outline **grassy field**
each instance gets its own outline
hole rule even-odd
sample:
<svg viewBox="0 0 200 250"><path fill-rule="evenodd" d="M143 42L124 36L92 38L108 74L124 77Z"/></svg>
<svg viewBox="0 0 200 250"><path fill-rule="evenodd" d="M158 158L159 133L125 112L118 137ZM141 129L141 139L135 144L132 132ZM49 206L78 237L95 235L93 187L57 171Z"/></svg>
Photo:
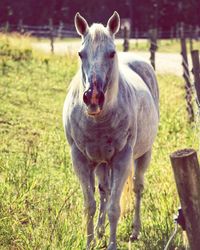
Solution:
<svg viewBox="0 0 200 250"><path fill-rule="evenodd" d="M158 47L157 51L163 53L180 53L181 50L180 45L180 40L172 39L174 40L166 39L159 39L157 45L159 46ZM148 52L149 50L150 45L149 44L149 40L145 39L138 39L137 41L132 39L131 41L130 39L130 50L133 51L144 52L144 51ZM58 44L61 43L63 44L64 43L68 44L76 42L80 42L80 38L66 38L64 39L57 39L53 40ZM32 38L29 40L35 43L41 43L48 44L49 46L50 43L49 39L40 39ZM193 49L197 49L200 50L200 41L193 40ZM121 51L123 50L123 40L122 39L118 41L117 42L117 49ZM187 44L187 49L189 53L190 50L190 44L189 39L186 40Z"/></svg>
<svg viewBox="0 0 200 250"><path fill-rule="evenodd" d="M181 49L180 45L180 41L175 39L172 40L168 39L160 39L162 40L158 40L157 44L158 48L157 47L157 52L166 53L180 53ZM147 40L140 40L140 39L137 41L131 41L129 46L131 51L149 51L149 46L150 48L149 41ZM200 49L200 41L193 40L193 49ZM186 40L187 44L187 49L189 53L190 50L190 44L188 39ZM121 44L122 45L118 45L118 49L121 50L123 50L123 45Z"/></svg>
<svg viewBox="0 0 200 250"><path fill-rule="evenodd" d="M84 217L82 211L82 195L79 184L72 170L68 146L65 139L62 124L62 107L66 93L67 86L77 68L77 58L70 54L62 57L46 55L35 55L29 47L28 43L20 38L14 39L0 36L0 136L1 140L0 149L0 250L14 249L22 249L83 250L85 245L85 230ZM131 249L138 250L163 250L174 228L173 217L179 205L175 184L169 158L169 154L177 149L188 147L198 148L197 131L194 124L189 126L187 119L183 79L174 75L158 75L160 90L160 97L161 117L159 131L154 147L152 163L146 175L146 183L142 206L142 214L143 226L140 241L131 244ZM133 210L121 218L118 229L118 250L128 250L128 238L131 231L131 222ZM185 249L181 229L169 249ZM104 249L108 240L108 228L104 239L97 243L96 249Z"/></svg>

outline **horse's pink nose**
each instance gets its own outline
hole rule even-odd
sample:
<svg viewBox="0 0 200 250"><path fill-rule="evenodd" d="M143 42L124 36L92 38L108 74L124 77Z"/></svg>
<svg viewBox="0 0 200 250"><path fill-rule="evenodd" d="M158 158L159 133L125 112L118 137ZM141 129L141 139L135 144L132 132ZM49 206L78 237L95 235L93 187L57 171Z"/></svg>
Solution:
<svg viewBox="0 0 200 250"><path fill-rule="evenodd" d="M83 100L84 102L87 106L91 104L94 105L99 105L101 109L102 108L104 101L105 98L104 95L103 91L97 91L97 89L95 88L93 89L89 88L88 90L84 92L83 96Z"/></svg>

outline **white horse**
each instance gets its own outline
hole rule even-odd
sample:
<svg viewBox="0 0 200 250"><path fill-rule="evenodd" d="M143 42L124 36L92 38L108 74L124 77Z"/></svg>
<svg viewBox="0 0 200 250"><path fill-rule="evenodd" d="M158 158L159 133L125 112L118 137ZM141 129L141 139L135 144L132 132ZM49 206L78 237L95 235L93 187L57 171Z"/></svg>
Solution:
<svg viewBox="0 0 200 250"><path fill-rule="evenodd" d="M115 11L108 21L106 28L101 24L93 24L90 28L85 20L78 12L75 17L75 24L77 32L82 36L82 46L79 52L79 56L82 62L81 68L72 81L64 104L63 119L66 136L71 148L71 155L74 169L79 179L83 191L85 210L87 221L87 249L91 248L94 237L94 232L93 219L96 209L96 203L94 197L95 184L93 179L96 173L99 182L100 200L100 211L96 230L99 237L103 235L105 229L104 225L107 212L110 225L110 239L108 249L113 250L117 249L116 238L117 225L120 215L120 199L123 188L129 174L132 163L134 160L134 190L136 198L135 209L135 215L133 221L133 231L131 235L132 240L137 239L138 237L141 225L140 218L140 209L141 197L144 185L144 173L150 162L152 145L156 136L159 118L159 111L158 102L159 96L156 78L152 67L147 63L140 61L134 61L130 55L126 54L121 61L117 54L114 43L114 36L118 32L120 25L120 19L118 13Z"/></svg>

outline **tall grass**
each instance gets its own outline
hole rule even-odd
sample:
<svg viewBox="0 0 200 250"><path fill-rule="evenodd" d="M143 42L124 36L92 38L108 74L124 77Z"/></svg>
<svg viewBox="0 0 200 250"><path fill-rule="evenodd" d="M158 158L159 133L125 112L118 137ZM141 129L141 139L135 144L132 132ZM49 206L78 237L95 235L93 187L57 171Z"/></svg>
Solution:
<svg viewBox="0 0 200 250"><path fill-rule="evenodd" d="M62 124L62 107L68 85L77 68L77 62L76 57L70 54L62 57L52 56L44 56L35 55L29 47L24 48L18 47L19 37L12 42L8 37L0 38L1 55L0 60L0 136L1 140L0 147L0 249L55 249L78 250L85 249L85 232L84 217L82 211L82 195L78 181L74 174L71 164L68 147L64 136ZM187 116L184 97L183 79L173 75L159 75L161 117L159 131L154 147L152 163L146 175L145 189L142 206L142 216L143 226L140 241L131 244L132 249L156 250L163 249L173 230L173 216L179 205L175 184L169 160L169 154L177 149L185 147L198 148L198 141L195 128L187 123ZM128 249L128 238L131 231L131 223L133 211L133 203L131 211L124 215L120 221L118 231L118 248L122 250ZM183 239L180 231L170 249L174 249L175 245L179 249L183 249ZM97 244L96 249L104 249L108 240L108 226L105 238Z"/></svg>

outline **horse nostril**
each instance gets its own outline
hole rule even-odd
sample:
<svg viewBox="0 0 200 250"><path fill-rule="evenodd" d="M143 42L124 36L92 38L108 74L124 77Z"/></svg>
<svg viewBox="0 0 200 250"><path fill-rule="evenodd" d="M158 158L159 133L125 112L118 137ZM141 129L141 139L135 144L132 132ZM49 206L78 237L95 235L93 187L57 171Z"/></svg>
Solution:
<svg viewBox="0 0 200 250"><path fill-rule="evenodd" d="M98 94L96 93L93 101L92 102L92 103L100 106L101 109L103 106L105 97L103 91L99 91ZM83 97L83 101L87 106L91 104L91 101L93 93L91 89L88 89L88 90L84 92Z"/></svg>
<svg viewBox="0 0 200 250"><path fill-rule="evenodd" d="M89 103L88 92L86 92L88 91L84 92L83 96L83 100L86 105L90 104Z"/></svg>
<svg viewBox="0 0 200 250"><path fill-rule="evenodd" d="M99 104L102 109L104 103L105 97L103 92L101 91L99 94L99 98L98 96L99 100Z"/></svg>

